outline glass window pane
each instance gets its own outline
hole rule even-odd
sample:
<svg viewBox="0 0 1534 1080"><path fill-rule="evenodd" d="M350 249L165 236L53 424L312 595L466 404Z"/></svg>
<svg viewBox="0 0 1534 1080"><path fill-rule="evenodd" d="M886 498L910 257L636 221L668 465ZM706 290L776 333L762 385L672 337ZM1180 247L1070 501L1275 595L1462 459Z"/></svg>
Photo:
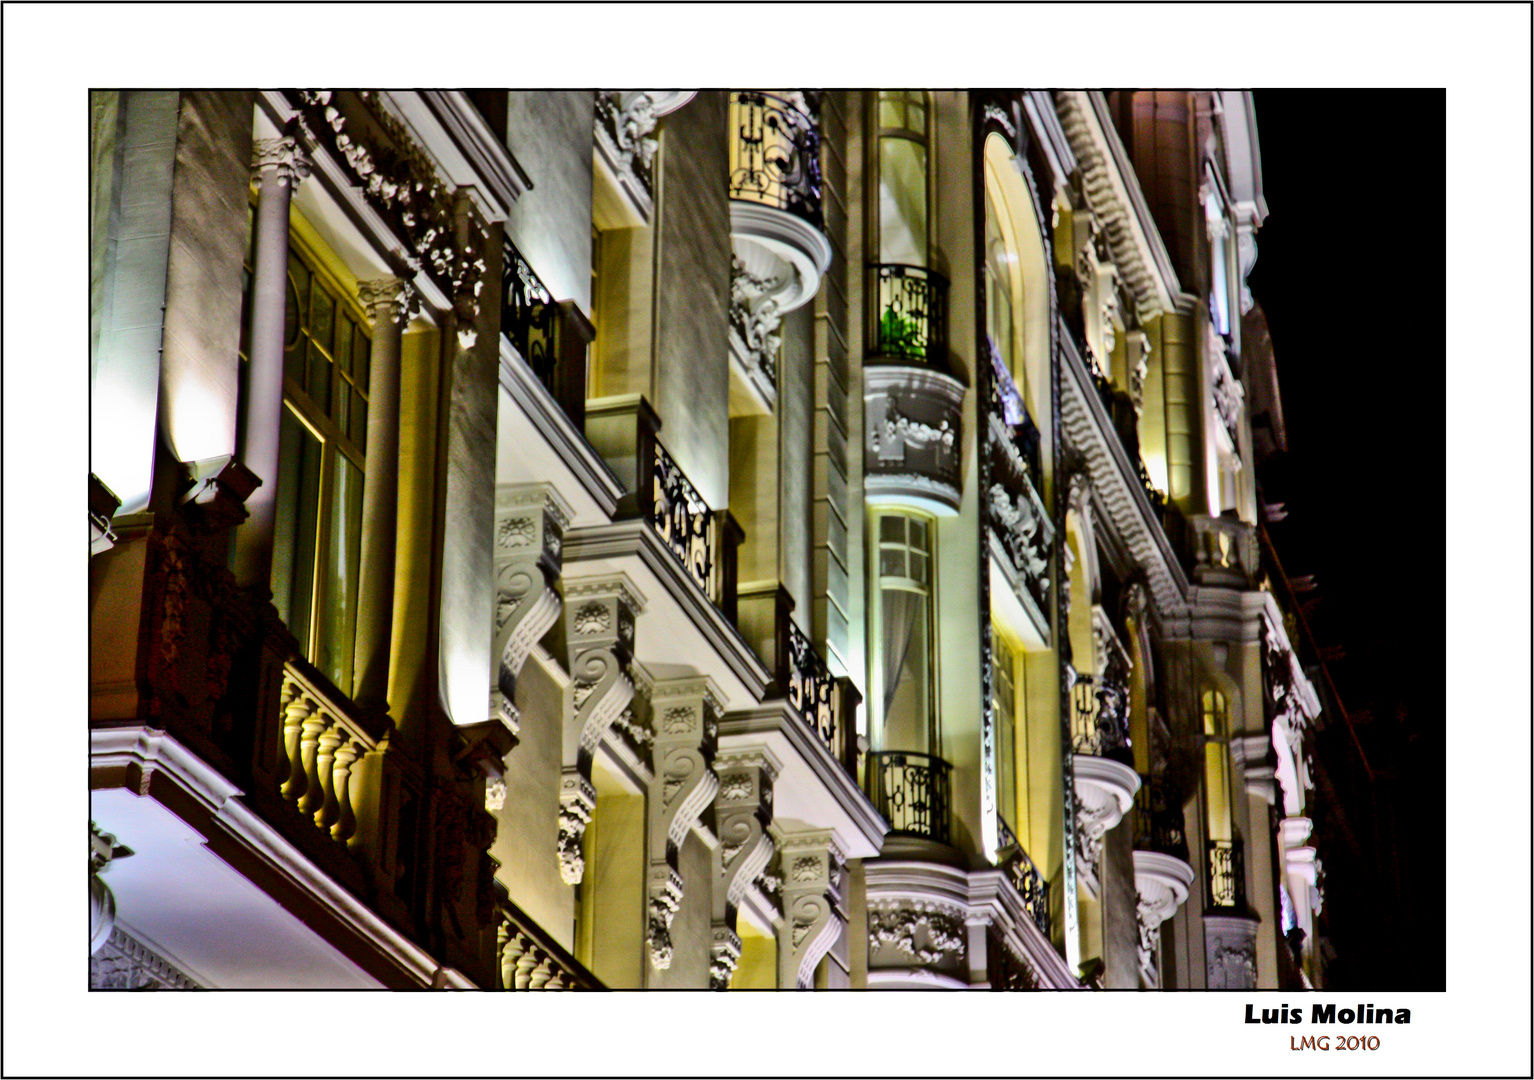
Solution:
<svg viewBox="0 0 1534 1080"><path fill-rule="evenodd" d="M303 380L303 367L304 359L303 340L299 330L302 306L301 298L304 294L299 291L293 275L289 273L285 309L284 351L284 370L288 377L301 384Z"/></svg>
<svg viewBox="0 0 1534 1080"><path fill-rule="evenodd" d="M356 447L365 454L366 450L367 424L367 403L354 388L350 393L351 401L349 423L347 427L348 436Z"/></svg>
<svg viewBox="0 0 1534 1080"><path fill-rule="evenodd" d="M910 546L915 550L924 552L928 551L927 522L913 518L908 520L909 524Z"/></svg>
<svg viewBox="0 0 1534 1080"><path fill-rule="evenodd" d="M340 370L351 373L352 345L354 330L354 320L342 312L337 320L335 349L333 355Z"/></svg>
<svg viewBox="0 0 1534 1080"><path fill-rule="evenodd" d="M905 519L896 515L885 515L880 518L880 541L905 543L904 525Z"/></svg>
<svg viewBox="0 0 1534 1080"><path fill-rule="evenodd" d="M928 584L928 560L926 556L912 551L909 559L910 565L909 577L922 585Z"/></svg>
<svg viewBox="0 0 1534 1080"><path fill-rule="evenodd" d="M277 499L277 518L274 538L272 584L273 600L283 621L298 640L301 649L308 654L313 593L315 546L317 531L322 446L288 408L284 408L281 421Z"/></svg>
<svg viewBox="0 0 1534 1080"><path fill-rule="evenodd" d="M318 618L319 637L315 663L344 693L351 690L360 552L363 475L343 454L333 454L334 471L327 508L328 540L323 555L321 569L322 604Z"/></svg>
<svg viewBox="0 0 1534 1080"><path fill-rule="evenodd" d="M922 94L918 91L909 94L906 115L906 126L909 130L926 135L926 116L925 105Z"/></svg>
<svg viewBox="0 0 1534 1080"><path fill-rule="evenodd" d="M887 589L882 591L884 667L885 671L883 749L939 754L930 730L930 630L926 597L902 590Z"/></svg>
<svg viewBox="0 0 1534 1080"><path fill-rule="evenodd" d="M904 552L898 549L882 549L880 556L880 575L886 577L906 577L906 570Z"/></svg>
<svg viewBox="0 0 1534 1080"><path fill-rule="evenodd" d="M880 263L925 266L927 261L927 150L920 144L907 138L885 137L880 140Z"/></svg>
<svg viewBox="0 0 1534 1080"><path fill-rule="evenodd" d="M334 302L318 278L313 278L311 282L310 312L308 326L312 339L329 352L333 349L333 332Z"/></svg>
<svg viewBox="0 0 1534 1080"><path fill-rule="evenodd" d="M338 370L333 370L332 387L333 400L334 404L331 413L339 429L345 433L348 429L348 420L350 397L350 386L343 378Z"/></svg>
<svg viewBox="0 0 1534 1080"><path fill-rule="evenodd" d="M353 354L352 367L353 381L365 395L368 390L370 363L370 342L363 328L359 326L353 338Z"/></svg>
<svg viewBox="0 0 1534 1080"><path fill-rule="evenodd" d="M306 391L321 411L328 412L330 401L330 372L331 366L328 360L312 340L307 345L308 355Z"/></svg>
<svg viewBox="0 0 1534 1080"><path fill-rule="evenodd" d="M897 128L904 127L904 120L902 104L898 94L887 91L881 91L879 97L879 123L882 128Z"/></svg>

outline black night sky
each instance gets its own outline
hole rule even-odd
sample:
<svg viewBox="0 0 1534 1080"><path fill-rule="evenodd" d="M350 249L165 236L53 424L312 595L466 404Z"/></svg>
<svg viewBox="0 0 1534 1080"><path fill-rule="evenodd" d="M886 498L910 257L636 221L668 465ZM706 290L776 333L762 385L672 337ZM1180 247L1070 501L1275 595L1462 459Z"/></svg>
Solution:
<svg viewBox="0 0 1534 1080"><path fill-rule="evenodd" d="M1269 216L1258 235L1259 256L1249 282L1270 323L1287 427L1289 452L1259 477L1265 502L1283 502L1289 516L1268 528L1289 576L1315 575L1310 624L1320 645L1341 647L1331 672L1374 776L1372 785L1357 768L1328 768L1340 800L1349 805L1355 845L1334 841L1326 866L1328 918L1338 960L1330 972L1335 989L1444 989L1443 880L1445 744L1445 532L1443 510L1428 499L1445 489L1445 94L1435 91L1261 91L1254 95ZM1335 727L1318 735L1318 754L1329 763L1356 758L1350 734Z"/></svg>

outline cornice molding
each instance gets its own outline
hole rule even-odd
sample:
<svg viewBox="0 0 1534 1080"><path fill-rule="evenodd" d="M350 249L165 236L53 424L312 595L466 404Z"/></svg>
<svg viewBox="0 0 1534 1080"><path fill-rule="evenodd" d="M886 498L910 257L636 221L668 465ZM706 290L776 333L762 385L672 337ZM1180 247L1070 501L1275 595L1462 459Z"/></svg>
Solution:
<svg viewBox="0 0 1534 1080"><path fill-rule="evenodd" d="M1086 91L1058 91L1055 98L1063 130L1080 166L1081 185L1090 209L1104 227L1114 259L1134 297L1139 316L1143 321L1183 307L1182 289L1161 236L1153 220L1133 168L1107 114L1101 93Z"/></svg>

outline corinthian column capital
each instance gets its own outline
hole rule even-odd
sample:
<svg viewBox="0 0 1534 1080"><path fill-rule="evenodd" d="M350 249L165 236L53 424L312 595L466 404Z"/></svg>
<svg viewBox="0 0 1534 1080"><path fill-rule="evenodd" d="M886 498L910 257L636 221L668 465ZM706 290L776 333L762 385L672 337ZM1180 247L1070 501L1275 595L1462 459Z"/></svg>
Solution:
<svg viewBox="0 0 1534 1080"><path fill-rule="evenodd" d="M289 136L275 139L258 139L254 141L252 156L252 170L255 181L259 183L268 170L275 170L278 183L296 188L297 184L311 173L312 163L295 137Z"/></svg>
<svg viewBox="0 0 1534 1080"><path fill-rule="evenodd" d="M415 307L417 299L414 288L409 283L396 278L389 277L358 282L358 301L377 327L389 321L401 327L407 322L410 314Z"/></svg>

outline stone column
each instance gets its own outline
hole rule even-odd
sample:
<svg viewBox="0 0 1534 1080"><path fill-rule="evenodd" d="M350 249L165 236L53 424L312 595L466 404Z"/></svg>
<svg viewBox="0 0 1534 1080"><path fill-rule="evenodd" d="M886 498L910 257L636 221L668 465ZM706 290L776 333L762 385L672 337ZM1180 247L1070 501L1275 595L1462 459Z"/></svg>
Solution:
<svg viewBox="0 0 1534 1080"><path fill-rule="evenodd" d="M626 669L633 656L637 615L643 611L644 599L625 575L614 578L567 583L565 591L565 629L572 682L573 714L566 732L563 775L560 792L558 852L562 881L577 885L584 877L583 837L596 805L596 792L592 780L592 767L596 752L611 725L634 697L634 685Z"/></svg>
<svg viewBox="0 0 1534 1080"><path fill-rule="evenodd" d="M252 168L260 189L255 217L254 278L251 291L250 352L245 390L240 409L240 459L263 483L246 501L250 516L238 530L235 557L239 584L269 589L277 506L277 485L280 430L283 401L284 348L290 201L297 184L309 173L310 164L295 137L255 141Z"/></svg>
<svg viewBox="0 0 1534 1080"><path fill-rule="evenodd" d="M748 889L766 867L776 848L767 830L772 817L773 784L781 765L766 747L719 754L714 763L720 784L715 804L715 826L720 842L715 854L710 981L711 989L726 990L743 948L737 932L738 909Z"/></svg>
<svg viewBox="0 0 1534 1080"><path fill-rule="evenodd" d="M694 825L719 790L719 780L713 769L720 709L717 692L706 677L655 682L650 694L654 738L652 745L653 778L646 802L647 824L647 935L650 964L659 971L670 968L673 955L670 927L683 898L686 884L680 872L680 851Z"/></svg>
<svg viewBox="0 0 1534 1080"><path fill-rule="evenodd" d="M783 924L778 936L779 988L813 989L815 969L821 959L846 931L846 918L841 906L840 884L845 858L830 830L814 830L779 836L778 845L781 855Z"/></svg>
<svg viewBox="0 0 1534 1080"><path fill-rule="evenodd" d="M358 282L359 300L373 322L369 368L366 465L364 478L358 612L356 628L354 698L358 703L386 712L392 624L398 492L400 358L402 329L408 318L412 287L396 278Z"/></svg>

